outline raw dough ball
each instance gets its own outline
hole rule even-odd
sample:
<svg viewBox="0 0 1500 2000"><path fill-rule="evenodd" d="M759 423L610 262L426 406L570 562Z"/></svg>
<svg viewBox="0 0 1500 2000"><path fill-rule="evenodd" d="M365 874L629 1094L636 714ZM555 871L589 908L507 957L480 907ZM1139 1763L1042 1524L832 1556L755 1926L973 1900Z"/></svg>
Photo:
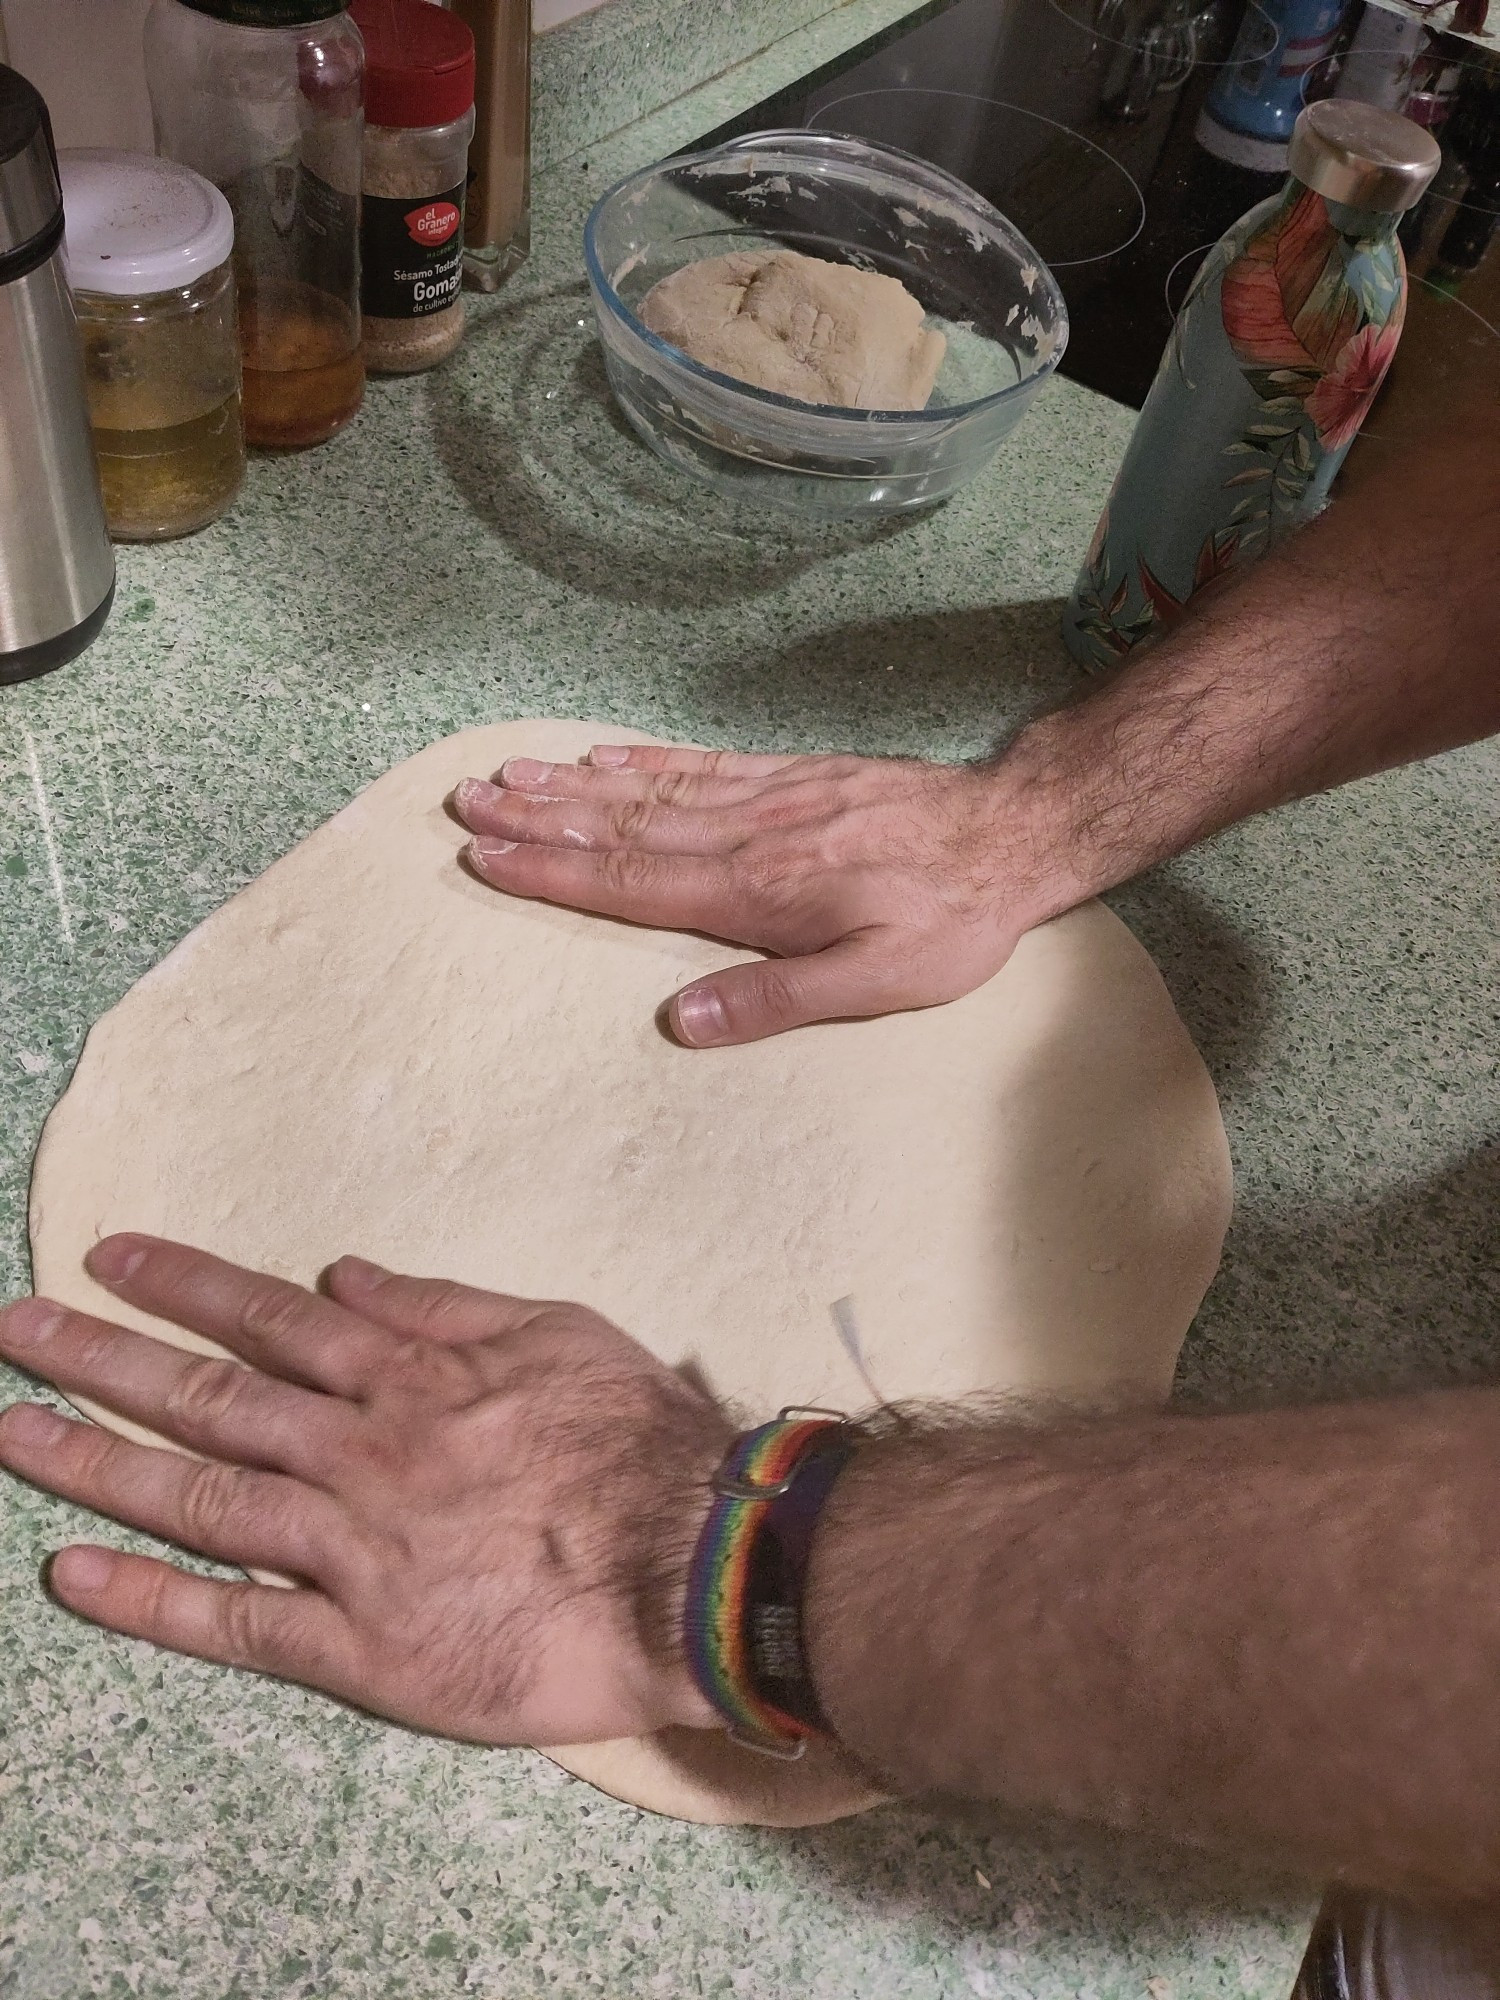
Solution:
<svg viewBox="0 0 1500 2000"><path fill-rule="evenodd" d="M923 328L924 309L897 279L785 250L736 252L692 263L656 283L637 309L643 324L701 364L760 388L811 403L874 410L922 409L927 404L946 350L945 336Z"/></svg>
<svg viewBox="0 0 1500 2000"><path fill-rule="evenodd" d="M989 984L945 1008L811 1028L740 1048L689 1052L660 1032L654 1012L678 986L752 953L498 895L458 866L464 834L443 806L454 785L517 754L563 761L622 731L578 722L527 722L469 731L435 744L387 774L193 932L93 1027L69 1089L49 1118L33 1174L33 1277L40 1292L192 1350L209 1344L117 1301L82 1272L81 1256L101 1234L128 1229L166 1234L307 1284L341 1252L520 1295L582 1299L759 1422L784 1403L868 1407L867 1376L886 1400L983 1392L1152 1405L1166 1398L1181 1341L1216 1266L1229 1209L1230 1163L1212 1085L1152 963L1122 923L1096 902L1029 934ZM714 1732L675 1730L645 1741L548 1750L564 1766L629 1802L691 1819L801 1825L873 1804L865 1776L826 1747L793 1766L770 1761ZM865 1374L841 1341L831 1306L852 1300ZM127 1420L89 1403L87 1412L127 1435L148 1436Z"/></svg>

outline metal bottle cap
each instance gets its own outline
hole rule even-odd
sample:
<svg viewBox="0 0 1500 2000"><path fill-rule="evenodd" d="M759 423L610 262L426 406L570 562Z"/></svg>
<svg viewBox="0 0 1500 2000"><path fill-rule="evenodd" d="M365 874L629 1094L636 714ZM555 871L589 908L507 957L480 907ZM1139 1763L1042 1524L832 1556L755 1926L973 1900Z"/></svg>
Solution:
<svg viewBox="0 0 1500 2000"><path fill-rule="evenodd" d="M1289 144L1288 169L1295 178L1330 200L1368 211L1394 213L1409 209L1422 197L1442 161L1441 149L1433 136L1409 119L1391 111L1350 99L1323 99L1305 108L1298 118Z"/></svg>
<svg viewBox="0 0 1500 2000"><path fill-rule="evenodd" d="M26 265L32 253L40 255L59 231L62 204L45 103L38 91L14 70L0 65L0 278L21 274L10 265Z"/></svg>

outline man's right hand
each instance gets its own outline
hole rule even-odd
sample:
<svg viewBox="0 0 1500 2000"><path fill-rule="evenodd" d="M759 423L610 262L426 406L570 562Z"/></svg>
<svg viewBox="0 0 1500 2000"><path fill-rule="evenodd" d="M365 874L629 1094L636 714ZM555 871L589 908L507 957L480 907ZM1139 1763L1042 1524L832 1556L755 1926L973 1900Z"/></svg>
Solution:
<svg viewBox="0 0 1500 2000"><path fill-rule="evenodd" d="M661 927L704 932L777 955L697 980L674 997L670 1014L677 1037L694 1047L745 1043L810 1022L929 1006L961 996L1000 970L1023 932L1068 904L1042 905L1037 885L1047 858L1034 853L994 768L840 756L750 756L650 746L598 746L582 766L511 758L494 784L473 778L459 786L455 805L476 837L467 852L477 874L501 890Z"/></svg>

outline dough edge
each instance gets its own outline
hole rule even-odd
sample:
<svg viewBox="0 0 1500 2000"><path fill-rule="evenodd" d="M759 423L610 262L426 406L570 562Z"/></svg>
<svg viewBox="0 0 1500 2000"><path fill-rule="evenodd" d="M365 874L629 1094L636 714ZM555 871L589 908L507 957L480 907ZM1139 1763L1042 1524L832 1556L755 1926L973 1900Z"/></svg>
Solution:
<svg viewBox="0 0 1500 2000"><path fill-rule="evenodd" d="M544 1748L542 1754L605 1793L646 1810L701 1824L757 1824L790 1827L815 1824L873 1807L884 1797L852 1762L826 1746L814 1746L801 1764L787 1765L757 1755L712 1732L677 1731L655 1738ZM509 755L534 755L561 762L599 742L648 743L658 739L612 725L536 718L478 726L443 738L390 768L416 776L415 766L448 767L462 746L467 767L491 770ZM259 892L313 842L332 842L357 834L370 809L369 793L387 771L237 893ZM202 921L123 995L117 1007L182 965L200 946L228 902ZM33 1265L37 1286L79 1303L77 1275L59 1271L56 1284L37 1231L38 1211L33 1199ZM33 1177L33 1197L51 1170L58 1100L40 1141ZM124 1434L155 1443L140 1427L79 1398L78 1407ZM692 1768L675 1755L682 1738L703 1737ZM1228 1220L1227 1142L1224 1151L1223 1222ZM726 952L724 963L760 956L751 952ZM85 1280L95 1298L83 1308L97 1310L103 1294ZM89 1041L116 1010L112 1008L90 1032ZM87 1041L78 1066L81 1072L90 1052Z"/></svg>

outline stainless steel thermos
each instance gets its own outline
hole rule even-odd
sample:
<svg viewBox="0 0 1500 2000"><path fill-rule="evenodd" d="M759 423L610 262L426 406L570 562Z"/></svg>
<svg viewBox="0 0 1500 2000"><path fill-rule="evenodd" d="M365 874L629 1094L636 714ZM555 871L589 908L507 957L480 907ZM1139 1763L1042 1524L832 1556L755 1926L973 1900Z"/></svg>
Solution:
<svg viewBox="0 0 1500 2000"><path fill-rule="evenodd" d="M92 641L109 615L115 575L88 415L80 343L70 294L62 268L63 208L50 125L43 98L18 72L0 65L0 684L25 680L67 662Z"/></svg>

